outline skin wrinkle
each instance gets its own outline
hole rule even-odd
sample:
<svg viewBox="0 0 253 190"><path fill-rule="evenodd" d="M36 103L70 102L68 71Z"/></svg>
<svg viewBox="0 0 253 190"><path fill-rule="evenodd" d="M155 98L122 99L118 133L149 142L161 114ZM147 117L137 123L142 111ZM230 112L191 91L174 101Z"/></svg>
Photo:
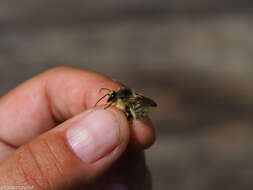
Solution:
<svg viewBox="0 0 253 190"><path fill-rule="evenodd" d="M0 159L0 165L5 159L6 158L7 158L14 153L17 147L13 146L14 145L9 144L0 138L0 149L4 151L3 153L0 153L1 154Z"/></svg>
<svg viewBox="0 0 253 190"><path fill-rule="evenodd" d="M49 190L53 189L52 183L51 185L47 177L46 178L39 163L38 162L38 161L32 150L32 147L31 149L29 142L27 145L27 148L36 166L37 170L37 172L38 170L43 179L44 180L43 183L44 185L44 182L47 184L47 188L45 188Z"/></svg>
<svg viewBox="0 0 253 190"><path fill-rule="evenodd" d="M52 122L53 120L54 126L58 125L61 121L57 118L53 112L52 102L48 92L47 84L46 86L45 84L44 89L44 96L46 100L48 106L48 110L51 117Z"/></svg>
<svg viewBox="0 0 253 190"><path fill-rule="evenodd" d="M31 185L32 184L36 184L34 185L40 189L42 189L42 188L37 182L34 178L30 177L29 178L31 179L28 179L28 176L30 175L27 174L22 166L23 165L18 165L21 167L19 167L21 171L22 175L22 177L23 175L26 183L32 181Z"/></svg>
<svg viewBox="0 0 253 190"><path fill-rule="evenodd" d="M68 92L72 91L75 95L76 99L79 101L80 109L78 110L73 109L71 110L71 105L69 107L70 109L69 109L71 116L76 115L80 113L85 110L86 110L86 102L85 102L87 91L81 90L79 89L85 89L85 86L84 88L82 84L79 88L79 86L77 87L71 88L73 87L67 87L70 88L67 92ZM71 94L68 93L69 97L70 100L71 98ZM70 103L73 104L77 104L73 102L74 103Z"/></svg>
<svg viewBox="0 0 253 190"><path fill-rule="evenodd" d="M23 176L25 181L25 183L29 184L29 185L33 184L40 189L43 189L34 178L30 176L29 175L24 168L22 162L20 161L24 159L22 159L22 154L18 154L16 161L17 160L15 163L16 163L16 168L20 170L21 172L21 176ZM33 183L28 183L31 181ZM28 178L29 177L29 180Z"/></svg>
<svg viewBox="0 0 253 190"><path fill-rule="evenodd" d="M49 110L52 118L54 120L52 121L58 122L58 124L65 121L67 118L64 117L60 110L58 110L56 105L53 104L53 101L51 96L52 96L49 88L51 84L50 76L47 76L47 78L46 83L44 88L45 90L45 97L48 102L49 106Z"/></svg>
<svg viewBox="0 0 253 190"><path fill-rule="evenodd" d="M55 167L58 171L58 173L62 176L60 177L64 177L64 175L61 168L64 168L58 160L55 155L53 151L47 141L43 139L43 143L47 146L50 153L50 156L51 154L54 160L54 163Z"/></svg>
<svg viewBox="0 0 253 190"><path fill-rule="evenodd" d="M0 143L2 143L12 149L16 149L19 147L12 144L10 144L10 143L6 141L1 138L0 139Z"/></svg>

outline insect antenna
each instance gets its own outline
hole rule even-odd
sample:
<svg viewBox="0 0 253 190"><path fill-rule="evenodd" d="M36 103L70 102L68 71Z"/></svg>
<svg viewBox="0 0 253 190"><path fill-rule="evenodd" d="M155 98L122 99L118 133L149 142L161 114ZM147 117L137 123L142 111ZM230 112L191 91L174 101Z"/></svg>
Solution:
<svg viewBox="0 0 253 190"><path fill-rule="evenodd" d="M94 106L95 108L97 104L108 95L110 94L106 94L100 98L96 103Z"/></svg>

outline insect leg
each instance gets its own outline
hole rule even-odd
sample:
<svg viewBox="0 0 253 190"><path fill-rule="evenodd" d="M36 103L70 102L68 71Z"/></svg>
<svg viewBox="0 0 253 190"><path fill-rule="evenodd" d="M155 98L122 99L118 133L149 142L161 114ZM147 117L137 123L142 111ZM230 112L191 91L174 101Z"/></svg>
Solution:
<svg viewBox="0 0 253 190"><path fill-rule="evenodd" d="M112 101L110 104L109 104L105 107L103 108L105 109L109 108L113 103Z"/></svg>
<svg viewBox="0 0 253 190"><path fill-rule="evenodd" d="M145 117L148 113L148 107L143 106L139 105L135 107L133 108L135 109L133 109L137 119L139 119Z"/></svg>
<svg viewBox="0 0 253 190"><path fill-rule="evenodd" d="M131 113L130 109L127 105L125 109L125 114L128 120L133 117Z"/></svg>

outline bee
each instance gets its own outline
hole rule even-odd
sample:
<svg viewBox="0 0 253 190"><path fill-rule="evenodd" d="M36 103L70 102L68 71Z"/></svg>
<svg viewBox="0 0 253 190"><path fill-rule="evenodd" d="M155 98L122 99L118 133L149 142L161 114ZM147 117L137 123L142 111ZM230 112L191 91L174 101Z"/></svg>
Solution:
<svg viewBox="0 0 253 190"><path fill-rule="evenodd" d="M117 107L125 112L127 119L131 119L132 118L136 119L140 119L148 115L149 107L156 107L157 105L153 100L137 93L132 89L126 87L122 87L115 90L113 90L106 88L101 88L99 92L103 90L107 90L109 92L103 96L96 102L95 106L103 99L107 96L107 101L108 105L103 109L108 109L111 105L115 104L116 106Z"/></svg>

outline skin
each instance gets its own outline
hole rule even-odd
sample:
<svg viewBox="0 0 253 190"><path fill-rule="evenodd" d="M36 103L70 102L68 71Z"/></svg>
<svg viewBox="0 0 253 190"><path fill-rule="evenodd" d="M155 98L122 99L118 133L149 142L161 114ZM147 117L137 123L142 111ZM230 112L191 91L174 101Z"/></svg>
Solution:
<svg viewBox="0 0 253 190"><path fill-rule="evenodd" d="M33 185L35 189L105 189L112 184L123 184L129 189L151 189L151 182L150 175L145 165L143 150L151 146L155 140L155 133L149 118L128 123L123 112L113 106L109 108L114 114L118 114L122 121L130 125L123 129L124 142L121 149L94 164L88 165L83 164L69 148L63 137L67 129L88 111L94 109L94 105L103 93L99 93L99 89L103 87L111 89L116 89L120 87L120 84L106 77L96 73L68 67L57 67L43 73L27 81L16 88L0 99L0 185ZM102 100L100 104L101 110L106 100Z"/></svg>

